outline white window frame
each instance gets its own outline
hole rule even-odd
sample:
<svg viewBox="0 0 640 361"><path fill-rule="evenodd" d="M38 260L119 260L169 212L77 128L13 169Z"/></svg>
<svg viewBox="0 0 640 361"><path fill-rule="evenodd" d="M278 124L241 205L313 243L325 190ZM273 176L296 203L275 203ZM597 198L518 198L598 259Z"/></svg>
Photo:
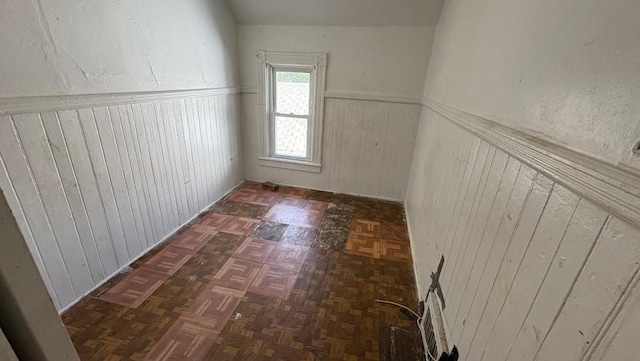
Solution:
<svg viewBox="0 0 640 361"><path fill-rule="evenodd" d="M321 169L321 156L324 98L327 57L327 53L293 53L257 51L258 67L258 97L259 115L261 138L259 160L259 164L264 166L320 173ZM275 115L290 116L286 114L275 114L275 81L274 76L276 71L290 71L307 72L311 74L310 85L310 106L308 118L307 139L307 158L289 157L275 154Z"/></svg>

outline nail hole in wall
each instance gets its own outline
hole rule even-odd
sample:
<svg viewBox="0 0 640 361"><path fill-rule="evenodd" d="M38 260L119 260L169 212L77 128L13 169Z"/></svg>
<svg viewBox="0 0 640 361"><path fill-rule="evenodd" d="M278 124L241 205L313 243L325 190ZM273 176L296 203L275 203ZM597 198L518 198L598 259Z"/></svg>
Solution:
<svg viewBox="0 0 640 361"><path fill-rule="evenodd" d="M640 141L639 141L637 142L636 142L632 149L632 153L637 156L640 156Z"/></svg>

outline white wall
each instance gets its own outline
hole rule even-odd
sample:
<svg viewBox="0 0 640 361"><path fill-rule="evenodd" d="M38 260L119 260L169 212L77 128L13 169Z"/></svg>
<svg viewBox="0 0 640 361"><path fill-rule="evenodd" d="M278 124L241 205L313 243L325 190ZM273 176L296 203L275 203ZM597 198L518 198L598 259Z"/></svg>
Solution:
<svg viewBox="0 0 640 361"><path fill-rule="evenodd" d="M423 298L430 283L430 272L435 271L441 254L446 258L441 279L446 303L445 316L450 342L458 346L463 360L521 361L532 360L598 360L589 355L607 354L608 359L628 359L628 355L640 352L638 342L628 342L639 333L638 324L624 321L638 312L638 288L640 257L640 230L516 158L425 107L422 116L407 195L406 205L419 291Z"/></svg>
<svg viewBox="0 0 640 361"><path fill-rule="evenodd" d="M223 87L237 85L235 67L236 51L235 22L224 0L190 0L182 1L160 0L119 1L113 0L90 2L75 0L0 1L0 43L3 55L0 59L0 97L123 92Z"/></svg>
<svg viewBox="0 0 640 361"><path fill-rule="evenodd" d="M224 0L152 1L128 1L31 0L0 2L0 85L0 186L5 193L56 306L63 309L160 241L243 180L240 114L240 96L237 92L237 43L235 22ZM213 90L193 91L202 88L218 88Z"/></svg>
<svg viewBox="0 0 640 361"><path fill-rule="evenodd" d="M240 75L242 87L256 87L257 62L255 55L257 50L297 52L328 52L327 81L326 92L356 95L376 95L376 100L357 100L338 97L325 99L322 172L318 174L264 167L257 164L259 125L257 115L257 98L255 94L244 94L243 99L243 114L247 178L260 181L267 180L314 188L401 200L404 196L419 111L418 103L423 91L423 81L427 68L433 27L322 27L242 25L238 27ZM404 99L415 104L392 103L393 96Z"/></svg>
<svg viewBox="0 0 640 361"><path fill-rule="evenodd" d="M457 0L446 2L437 30L425 92L426 96L456 108L480 115L512 127L525 129L534 135L551 139L557 143L612 163L622 163L640 169L640 159L631 155L631 148L640 138L640 71L640 28L637 24L640 16L640 4L635 1L618 0L604 1L521 1L501 2L486 0Z"/></svg>
<svg viewBox="0 0 640 361"><path fill-rule="evenodd" d="M636 339L640 330L635 320L639 308L640 218L629 219L627 210L609 206L613 203L638 202L638 161L629 151L640 135L639 109L640 27L636 26L640 8L638 2L618 1L507 2L462 0L446 2L435 36L425 88L426 103L422 111L406 199L407 212L420 294L424 296L430 282L429 273L435 270L441 254L447 259L441 279L447 303L445 315L451 342L459 346L463 360L576 360L629 359L640 352ZM524 132L511 138L516 148L506 148L498 139L499 129L489 121L484 134L471 132L481 117ZM583 192L585 183L619 175L627 181ZM566 155L579 160L580 177L569 179L570 163ZM561 166L561 173L545 160L550 151ZM527 159L529 143L542 148ZM602 163L581 154L600 159Z"/></svg>
<svg viewBox="0 0 640 361"><path fill-rule="evenodd" d="M430 44L433 28L429 27L327 27L239 25L238 30L240 77L242 86L253 87L257 86L257 64L255 54L257 50L299 52L328 52L328 60L326 89L330 91L341 91L380 94L409 97L421 97L429 58Z"/></svg>

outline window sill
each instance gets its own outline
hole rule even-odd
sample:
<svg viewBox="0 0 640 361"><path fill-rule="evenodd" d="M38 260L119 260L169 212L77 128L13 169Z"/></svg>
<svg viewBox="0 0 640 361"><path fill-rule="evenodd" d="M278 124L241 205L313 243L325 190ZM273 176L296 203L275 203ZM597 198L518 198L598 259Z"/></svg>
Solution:
<svg viewBox="0 0 640 361"><path fill-rule="evenodd" d="M258 157L259 165L263 166L270 167L293 170L317 173L321 173L321 164L316 163L279 158L271 157Z"/></svg>

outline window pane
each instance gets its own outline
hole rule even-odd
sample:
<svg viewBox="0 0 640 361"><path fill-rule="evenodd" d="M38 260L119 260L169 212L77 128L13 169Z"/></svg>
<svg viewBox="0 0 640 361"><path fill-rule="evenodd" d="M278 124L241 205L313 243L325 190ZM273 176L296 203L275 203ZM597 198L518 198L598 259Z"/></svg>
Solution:
<svg viewBox="0 0 640 361"><path fill-rule="evenodd" d="M276 116L275 119L275 154L281 156L307 158L307 135L308 119L304 118L295 118Z"/></svg>
<svg viewBox="0 0 640 361"><path fill-rule="evenodd" d="M276 107L275 111L282 114L309 115L310 82L310 73L298 72L294 72L276 71Z"/></svg>

